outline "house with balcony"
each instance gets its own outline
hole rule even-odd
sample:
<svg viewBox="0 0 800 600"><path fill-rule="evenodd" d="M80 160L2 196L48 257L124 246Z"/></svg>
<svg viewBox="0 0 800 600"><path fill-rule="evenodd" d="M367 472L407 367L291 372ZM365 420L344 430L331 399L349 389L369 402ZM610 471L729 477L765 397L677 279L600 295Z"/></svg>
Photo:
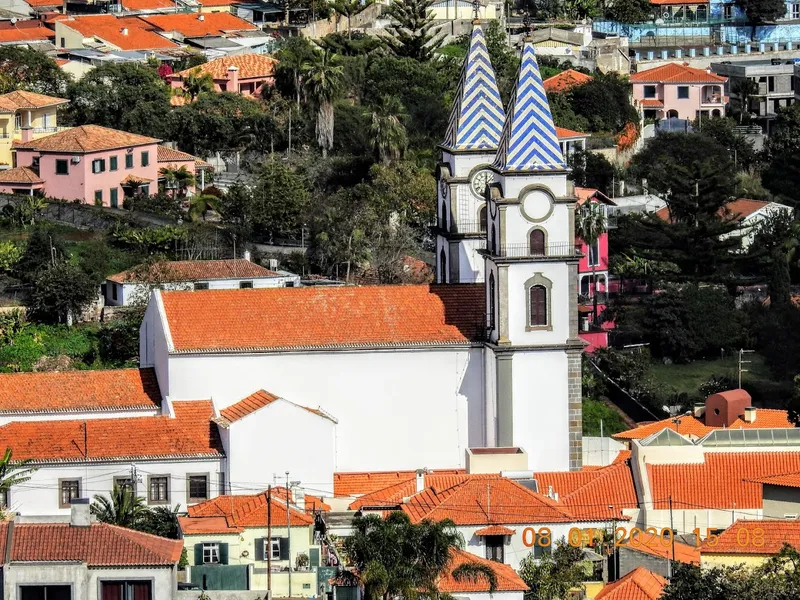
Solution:
<svg viewBox="0 0 800 600"><path fill-rule="evenodd" d="M707 70L690 67L686 64L671 63L630 75L634 101L641 109L645 119L654 119L658 120L674 118L691 121L700 117L704 118L724 116L726 103L725 86L727 78Z"/></svg>
<svg viewBox="0 0 800 600"><path fill-rule="evenodd" d="M774 119L778 111L791 105L795 100L795 68L793 60L767 59L760 60L726 61L711 64L712 73L728 78L725 87L726 93L730 98L732 109L743 110L763 126L766 121Z"/></svg>
<svg viewBox="0 0 800 600"><path fill-rule="evenodd" d="M22 141L24 129L32 140L57 132L62 129L57 126L57 108L70 102L66 99L60 98L20 90L0 95L0 169L4 166L8 169L12 164L12 142Z"/></svg>
<svg viewBox="0 0 800 600"><path fill-rule="evenodd" d="M586 350L591 352L595 348L608 346L608 331L614 327L614 322L600 322L599 318L607 307L609 287L609 258L608 231L600 235L596 243L590 245L576 235L576 245L582 255L578 264L578 312L580 337L588 343ZM608 208L616 206L613 201L596 189L575 187L575 195L578 199L578 211L589 202L600 206L608 224Z"/></svg>
<svg viewBox="0 0 800 600"><path fill-rule="evenodd" d="M168 78L173 88L182 89L186 80L191 76L201 77L207 74L213 81L215 91L225 91L246 96L260 96L263 87L273 85L277 60L271 57L260 54L242 54L233 56L218 58L198 66L171 74Z"/></svg>

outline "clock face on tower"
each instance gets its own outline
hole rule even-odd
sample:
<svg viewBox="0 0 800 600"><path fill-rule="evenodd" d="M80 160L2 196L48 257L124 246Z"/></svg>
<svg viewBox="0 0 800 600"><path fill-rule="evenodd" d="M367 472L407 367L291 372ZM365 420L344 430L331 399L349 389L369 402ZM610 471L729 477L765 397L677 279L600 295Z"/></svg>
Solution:
<svg viewBox="0 0 800 600"><path fill-rule="evenodd" d="M488 186L493 180L494 174L488 169L482 169L473 174L470 184L473 192L474 193L481 198L484 198L485 192Z"/></svg>

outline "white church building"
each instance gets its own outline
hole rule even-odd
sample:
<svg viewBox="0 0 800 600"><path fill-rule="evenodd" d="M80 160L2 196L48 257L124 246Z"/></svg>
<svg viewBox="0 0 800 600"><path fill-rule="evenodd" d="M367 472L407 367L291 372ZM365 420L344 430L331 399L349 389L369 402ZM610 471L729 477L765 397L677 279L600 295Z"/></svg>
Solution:
<svg viewBox="0 0 800 600"><path fill-rule="evenodd" d="M71 499L109 492L114 484L131 486L151 504L192 504L226 493L253 493L290 476L313 494L332 496L335 472L464 468L469 448L522 447L532 471L563 471L581 468L581 342L577 329L577 255L574 245L574 198L531 43L525 44L515 88L507 110L503 110L481 26L475 24L438 168L437 284L419 286L312 287L153 292L140 329L140 369L0 375L0 447L12 448L15 458L30 460L39 468L31 480L0 498L11 509L42 515L66 513Z"/></svg>

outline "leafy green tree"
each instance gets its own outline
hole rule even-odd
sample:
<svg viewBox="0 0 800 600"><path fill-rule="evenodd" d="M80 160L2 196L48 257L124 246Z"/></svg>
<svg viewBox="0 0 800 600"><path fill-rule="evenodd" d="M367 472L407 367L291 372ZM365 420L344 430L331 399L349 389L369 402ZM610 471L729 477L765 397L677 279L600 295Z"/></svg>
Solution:
<svg viewBox="0 0 800 600"><path fill-rule="evenodd" d="M56 233L52 227L46 224L39 224L32 229L23 253L16 265L15 271L21 279L30 282L37 278L40 272L46 269L56 261L67 257L67 251L62 237Z"/></svg>
<svg viewBox="0 0 800 600"><path fill-rule="evenodd" d="M327 151L333 147L334 122L334 101L341 94L344 74L343 69L336 57L327 51L314 52L313 58L306 62L303 69L303 86L309 98L316 108L316 130L317 142L322 150L323 158L327 157Z"/></svg>
<svg viewBox="0 0 800 600"><path fill-rule="evenodd" d="M552 554L545 554L539 558L534 558L533 551L522 559L518 571L520 576L531 590L525 597L535 600L550 600L567 598L569 590L576 588L582 588L583 582L586 578L586 569L583 563L582 548L570 546L563 538L556 543Z"/></svg>
<svg viewBox="0 0 800 600"><path fill-rule="evenodd" d="M237 181L233 186L231 186L221 199L220 204L220 211L224 222L232 226L234 233L238 239L243 240L249 239L253 229L253 199L252 194L249 188Z"/></svg>
<svg viewBox="0 0 800 600"><path fill-rule="evenodd" d="M304 216L309 205L310 197L306 180L284 164L271 158L256 175L256 180L251 192L251 203L248 210L251 222L255 230L268 236L269 241L278 238L299 239Z"/></svg>
<svg viewBox="0 0 800 600"><path fill-rule="evenodd" d="M158 75L156 71L145 65L131 62L105 64L93 69L79 80L68 87L69 102L65 115L72 125L94 124L160 138L167 138L170 107L170 89Z"/></svg>
<svg viewBox="0 0 800 600"><path fill-rule="evenodd" d="M407 145L407 136L404 121L407 116L404 108L398 99L392 96L383 96L377 104L366 111L370 118L370 131L376 156L379 161L388 164L402 157Z"/></svg>
<svg viewBox="0 0 800 600"><path fill-rule="evenodd" d="M697 119L694 125L695 131L716 141L718 145L727 149L735 169L747 169L755 166L758 157L752 142L735 130L736 120L729 118Z"/></svg>
<svg viewBox="0 0 800 600"><path fill-rule="evenodd" d="M111 249L105 239L101 238L93 238L87 244L86 250L82 254L78 262L78 266L89 277L91 281L98 285L104 282L107 276L115 272L112 262L113 258Z"/></svg>
<svg viewBox="0 0 800 600"><path fill-rule="evenodd" d="M0 242L0 271L7 272L13 270L20 259L22 255L22 251L14 242L8 241Z"/></svg>
<svg viewBox="0 0 800 600"><path fill-rule="evenodd" d="M445 34L438 31L438 27L434 22L431 6L435 0L393 0L388 9L387 13L393 24L386 28L393 35L388 40L388 47L397 56L403 58L410 58L420 61L428 61L432 59L436 51L442 44Z"/></svg>
<svg viewBox="0 0 800 600"><path fill-rule="evenodd" d="M586 202L577 213L575 225L575 235L583 240L590 248L596 245L601 237L607 230L607 221L603 208L599 203L593 202ZM596 288L593 297L593 321L596 325L598 317L598 296ZM597 287L596 269L596 265L592 264L592 280Z"/></svg>
<svg viewBox="0 0 800 600"><path fill-rule="evenodd" d="M396 511L391 513L384 519L374 514L353 519L353 534L344 541L345 553L352 563L364 587L365 600L388 600L396 597L415 598L421 593L437 596L436 584L439 577L450 564L452 549L463 547L463 540L452 521L446 520L436 522L426 520L414 525L404 512ZM464 569L458 574L462 580L471 576L468 570Z"/></svg>
<svg viewBox="0 0 800 600"><path fill-rule="evenodd" d="M351 17L365 8L369 3L364 4L359 0L336 0L330 5L336 14L346 17L347 21L347 34L349 38L351 34Z"/></svg>
<svg viewBox="0 0 800 600"><path fill-rule="evenodd" d="M621 23L630 24L645 22L650 20L653 14L652 7L647 0L616 0L612 3L606 4L606 17Z"/></svg>
<svg viewBox="0 0 800 600"><path fill-rule="evenodd" d="M638 123L639 119L638 114L630 103L631 85L628 80L612 72L607 74L595 73L592 80L571 89L567 93L572 109L576 115L585 119L589 126L588 131L608 131L619 134L629 122Z"/></svg>
<svg viewBox="0 0 800 600"><path fill-rule="evenodd" d="M750 24L754 26L773 22L777 19L786 15L786 4L781 0L736 0L736 5L740 7L745 13Z"/></svg>
<svg viewBox="0 0 800 600"><path fill-rule="evenodd" d="M192 220L196 221L201 218L205 222L208 211L214 210L217 213L220 209L221 203L219 198L216 196L208 194L200 194L192 197L189 202L189 215Z"/></svg>
<svg viewBox="0 0 800 600"><path fill-rule="evenodd" d="M195 177L193 172L184 165L177 168L173 167L162 167L159 171L159 173L173 189L173 197L178 196L186 196L187 188L195 183Z"/></svg>
<svg viewBox="0 0 800 600"><path fill-rule="evenodd" d="M572 170L571 177L576 186L596 189L608 196L612 196L615 174L614 166L603 155L592 152L582 151L576 151L569 156L568 161L569 165Z"/></svg>
<svg viewBox="0 0 800 600"><path fill-rule="evenodd" d="M740 125L745 121L750 121L750 102L752 97L758 94L758 84L753 80L745 78L738 81L733 85L731 90L737 97L735 103L731 103L734 110L738 113Z"/></svg>
<svg viewBox="0 0 800 600"><path fill-rule="evenodd" d="M89 511L101 522L128 528L139 529L148 511L147 507L143 498L138 496L128 487L120 487L115 484L109 497L99 494L95 495Z"/></svg>
<svg viewBox="0 0 800 600"><path fill-rule="evenodd" d="M35 281L30 305L31 313L41 320L70 324L90 302L98 296L99 288L79 267L60 261L40 272Z"/></svg>
<svg viewBox="0 0 800 600"><path fill-rule="evenodd" d="M64 96L71 78L57 64L53 59L44 53L21 46L2 45L0 49L0 93L5 93L15 90L24 90L52 96Z"/></svg>
<svg viewBox="0 0 800 600"><path fill-rule="evenodd" d="M384 48L384 44L378 37L359 31L352 32L348 30L347 34L339 32L333 33L326 36L317 42L320 47L343 57L357 57L366 58L367 55L379 49Z"/></svg>
<svg viewBox="0 0 800 600"><path fill-rule="evenodd" d="M793 191L800 187L800 105L793 105L783 110L779 111L769 137L766 141L763 156L766 166L762 172L762 182L768 190L780 197L781 201L793 207L797 206L798 202Z"/></svg>
<svg viewBox="0 0 800 600"><path fill-rule="evenodd" d="M141 531L162 537L172 539L179 539L178 515L181 504L176 504L173 508L166 506L160 506L149 509L142 514L141 520L136 524L136 528Z"/></svg>
<svg viewBox="0 0 800 600"><path fill-rule="evenodd" d="M777 212L768 215L758 225L754 233L753 241L748 249L748 258L752 261L753 273L765 275L769 284L770 304L775 307L785 307L791 304L791 284L790 265L794 263L797 248L800 243L800 226L793 216L783 212Z"/></svg>
<svg viewBox="0 0 800 600"><path fill-rule="evenodd" d="M629 427L620 413L614 406L601 400L584 397L582 404L582 419L583 435L588 436L600 436L601 432L601 428L600 424L602 420L602 432L604 436L612 435L629 429Z"/></svg>
<svg viewBox="0 0 800 600"><path fill-rule="evenodd" d="M14 461L12 449L7 447L0 462L0 489L5 493L5 497L8 498L8 491L16 485L22 484L30 480L32 476L38 469L30 466L33 463L29 460Z"/></svg>
<svg viewBox="0 0 800 600"><path fill-rule="evenodd" d="M406 223L420 233L435 218L436 181L431 172L409 161L399 161L389 165L376 164L369 169L370 185L373 191L378 220L384 223L395 221Z"/></svg>
<svg viewBox="0 0 800 600"><path fill-rule="evenodd" d="M314 58L315 51L313 45L304 36L295 36L282 39L280 49L276 53L278 64L276 71L276 86L288 97L294 97L298 107L300 107L301 99L301 94L303 90L302 78L305 65Z"/></svg>
<svg viewBox="0 0 800 600"><path fill-rule="evenodd" d="M214 84L212 76L208 73L202 73L199 66L191 71L183 85L183 89L193 102L201 93L214 92Z"/></svg>

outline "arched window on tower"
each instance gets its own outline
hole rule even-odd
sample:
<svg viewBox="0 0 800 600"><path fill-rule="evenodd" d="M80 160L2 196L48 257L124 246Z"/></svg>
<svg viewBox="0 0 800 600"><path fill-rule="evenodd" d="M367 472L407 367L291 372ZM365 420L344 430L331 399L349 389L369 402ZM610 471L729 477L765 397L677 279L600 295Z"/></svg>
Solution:
<svg viewBox="0 0 800 600"><path fill-rule="evenodd" d="M487 208L485 204L484 206L480 208L479 213L479 231L484 234L487 230Z"/></svg>
<svg viewBox="0 0 800 600"><path fill-rule="evenodd" d="M541 285L535 285L530 287L530 327L545 326L548 324L547 305L547 289Z"/></svg>
<svg viewBox="0 0 800 600"><path fill-rule="evenodd" d="M446 231L448 228L447 209L446 202L443 201L441 208L441 228Z"/></svg>
<svg viewBox="0 0 800 600"><path fill-rule="evenodd" d="M447 283L447 258L446 253L444 248L442 248L440 254L440 283Z"/></svg>
<svg viewBox="0 0 800 600"><path fill-rule="evenodd" d="M493 255L497 255L496 231L495 224L492 224L490 239L490 250Z"/></svg>
<svg viewBox="0 0 800 600"><path fill-rule="evenodd" d="M495 326L495 280L493 272L489 275L489 312L487 321L489 330L493 330Z"/></svg>
<svg viewBox="0 0 800 600"><path fill-rule="evenodd" d="M543 256L545 253L545 235L543 230L539 229L535 229L530 233L529 238L530 254L533 256Z"/></svg>

